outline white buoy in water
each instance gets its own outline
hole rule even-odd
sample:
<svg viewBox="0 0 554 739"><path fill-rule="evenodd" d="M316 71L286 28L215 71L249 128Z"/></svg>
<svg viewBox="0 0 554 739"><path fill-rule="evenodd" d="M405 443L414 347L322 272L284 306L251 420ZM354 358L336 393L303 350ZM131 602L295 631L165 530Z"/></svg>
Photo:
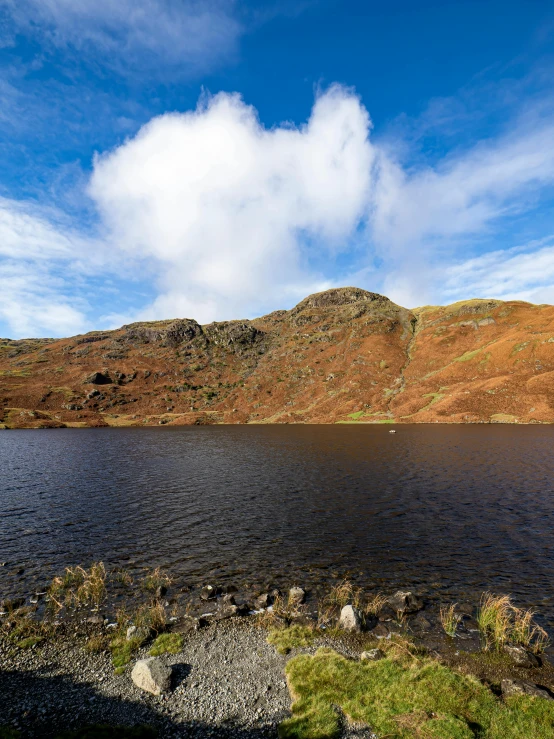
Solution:
<svg viewBox="0 0 554 739"><path fill-rule="evenodd" d="M389 430L389 433L396 433L396 430Z"/></svg>

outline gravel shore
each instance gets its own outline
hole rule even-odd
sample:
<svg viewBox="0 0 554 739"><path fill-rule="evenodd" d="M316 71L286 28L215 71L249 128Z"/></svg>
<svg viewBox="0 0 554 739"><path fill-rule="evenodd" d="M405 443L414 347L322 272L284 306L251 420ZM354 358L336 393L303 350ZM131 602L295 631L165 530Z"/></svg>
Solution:
<svg viewBox="0 0 554 739"><path fill-rule="evenodd" d="M19 729L25 737L54 737L62 731L93 723L105 723L129 726L146 724L156 728L160 737L277 737L277 724L288 715L290 699L284 677L284 668L287 658L280 655L266 641L267 633L246 618L209 625L204 629L186 635L182 652L176 655L166 655L160 658L174 666L172 691L164 696L156 697L140 691L130 679L131 665L120 675L115 675L109 654L88 654L78 641L57 642L27 650L16 650L6 641L0 642L0 696L0 725ZM137 652L136 659L147 657L147 648Z"/></svg>
<svg viewBox="0 0 554 739"><path fill-rule="evenodd" d="M0 727L16 729L22 737L54 739L64 732L96 724L128 727L151 726L160 739L175 737L234 737L246 739L277 737L279 723L290 715L291 700L285 678L285 663L299 651L314 653L319 646L332 647L348 658L358 660L368 643L402 628L393 621L379 622L372 633L318 634L310 645L282 656L267 642L268 630L253 616L213 621L198 629L184 630L182 647L178 654L165 654L157 659L172 667L171 688L159 697L140 690L131 679L133 664L149 656L150 643L138 650L121 674L116 674L109 652L91 653L85 649L87 635L106 633L106 623L67 623L58 634L30 648L18 648L9 637L0 637ZM434 622L433 613L426 611L404 625L428 653L464 672L470 672L488 685L498 685L505 677L536 683L554 695L554 669L547 653L541 657L536 667L518 666L505 654L492 660L485 654L481 656L477 632L461 627L456 639L447 638ZM343 721L341 739L377 739L368 728L356 728ZM424 627L418 638L413 631Z"/></svg>

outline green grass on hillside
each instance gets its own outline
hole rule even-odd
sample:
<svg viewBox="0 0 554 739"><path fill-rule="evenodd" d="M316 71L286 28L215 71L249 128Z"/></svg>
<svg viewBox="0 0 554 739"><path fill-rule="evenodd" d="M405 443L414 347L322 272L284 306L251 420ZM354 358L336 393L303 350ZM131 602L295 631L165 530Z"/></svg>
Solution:
<svg viewBox="0 0 554 739"><path fill-rule="evenodd" d="M350 721L367 725L380 736L389 739L512 739L551 739L554 735L554 701L524 696L513 697L504 702L474 678L463 675L427 658L390 652L387 658L374 662L357 662L348 660L330 649L321 649L313 656L302 654L290 660L286 668L289 687L293 697L292 716L280 725L281 739L332 739L340 734L339 708Z"/></svg>

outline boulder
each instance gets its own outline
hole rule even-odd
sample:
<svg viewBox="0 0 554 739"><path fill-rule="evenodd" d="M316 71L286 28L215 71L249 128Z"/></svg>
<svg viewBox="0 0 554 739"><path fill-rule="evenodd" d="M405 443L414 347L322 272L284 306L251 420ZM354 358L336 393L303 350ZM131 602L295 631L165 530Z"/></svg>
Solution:
<svg viewBox="0 0 554 739"><path fill-rule="evenodd" d="M384 623L378 623L372 630L371 632L375 637L380 638L387 638L390 633L389 629L386 627Z"/></svg>
<svg viewBox="0 0 554 739"><path fill-rule="evenodd" d="M105 617L99 614L95 614L90 616L86 619L86 623L90 625L104 626Z"/></svg>
<svg viewBox="0 0 554 739"><path fill-rule="evenodd" d="M375 649L368 650L361 653L360 658L361 661L376 661L385 658L385 654L382 650L378 648L373 648Z"/></svg>
<svg viewBox="0 0 554 739"><path fill-rule="evenodd" d="M132 670L131 677L134 683L142 690L150 693L154 695L160 695L170 690L172 669L158 658L153 657L137 661Z"/></svg>
<svg viewBox="0 0 554 739"><path fill-rule="evenodd" d="M184 634L199 630L201 627L205 625L205 619L199 618L195 618L187 615L179 619L176 623L172 624L172 631L179 633Z"/></svg>
<svg viewBox="0 0 554 739"><path fill-rule="evenodd" d="M240 615L240 608L236 605L228 604L222 606L215 615L214 619L218 621Z"/></svg>
<svg viewBox="0 0 554 739"><path fill-rule="evenodd" d="M167 592L167 588L165 585L162 585L158 586L155 593L155 598L159 599L163 598L166 594Z"/></svg>
<svg viewBox="0 0 554 739"><path fill-rule="evenodd" d="M549 700L554 700L547 690L532 683L518 680L505 679L501 681L501 688L502 696L506 698L516 695L526 695L543 698Z"/></svg>
<svg viewBox="0 0 554 739"><path fill-rule="evenodd" d="M414 613L420 610L423 606L423 601L410 591L397 591L395 594L387 599L388 604L398 613L406 614L409 613Z"/></svg>
<svg viewBox="0 0 554 739"><path fill-rule="evenodd" d="M200 595L201 600L214 600L217 596L217 590L213 585L207 585L202 588Z"/></svg>
<svg viewBox="0 0 554 739"><path fill-rule="evenodd" d="M424 632L432 629L432 624L424 615L420 613L413 619L410 623L411 628L417 630Z"/></svg>
<svg viewBox="0 0 554 739"><path fill-rule="evenodd" d="M110 377L106 372L102 372L96 371L98 372L94 372L85 379L85 383L89 383L97 385L103 385L113 383Z"/></svg>
<svg viewBox="0 0 554 739"><path fill-rule="evenodd" d="M362 627L362 615L353 605L346 605L342 608L339 620L339 627L348 631L361 631Z"/></svg>
<svg viewBox="0 0 554 739"><path fill-rule="evenodd" d="M222 600L223 604L228 605L236 605L235 597L232 593L228 593L223 596Z"/></svg>
<svg viewBox="0 0 554 739"><path fill-rule="evenodd" d="M509 645L505 645L503 648L504 652L509 656L516 665L527 668L540 667L540 660L531 652L521 646Z"/></svg>
<svg viewBox="0 0 554 739"><path fill-rule="evenodd" d="M292 605L299 605L305 602L305 591L300 587L294 586L289 591L289 603Z"/></svg>
<svg viewBox="0 0 554 739"><path fill-rule="evenodd" d="M142 645L150 636L150 629L145 626L138 626L132 625L128 627L126 633L126 637L127 641L134 640L139 640Z"/></svg>
<svg viewBox="0 0 554 739"><path fill-rule="evenodd" d="M267 608L271 605L272 601L271 597L269 593L264 593L257 597L255 604L258 609L263 609Z"/></svg>

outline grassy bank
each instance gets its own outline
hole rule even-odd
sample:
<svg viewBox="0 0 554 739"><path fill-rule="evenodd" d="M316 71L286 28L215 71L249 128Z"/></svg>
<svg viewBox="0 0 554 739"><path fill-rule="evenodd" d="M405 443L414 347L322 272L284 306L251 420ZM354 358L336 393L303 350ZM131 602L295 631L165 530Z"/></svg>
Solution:
<svg viewBox="0 0 554 739"><path fill-rule="evenodd" d="M51 654L66 639L87 655L94 675L94 663L102 663L112 676L114 692L131 685L130 670L137 658L156 657L184 662L189 642L195 641L200 652L207 650L222 617L237 636L244 624L257 634L277 665L281 682L284 670L292 703L291 716L280 723L279 734L284 739L332 739L340 736L346 722L370 727L379 739L513 739L521 737L541 739L554 738L554 701L547 699L554 688L554 670L542 656L549 639L530 611L517 607L508 596L484 593L472 616L451 602L433 610L410 593L368 593L344 579L317 602L304 602L304 593L296 587L287 594L275 591L258 596L245 607L256 614L242 620L231 619L227 610L235 608L233 595L214 592L209 603L192 593L183 608L172 597L172 589L178 590L170 576L156 568L134 579L124 570L108 571L100 561L88 567L72 567L53 579L41 604L11 603L0 619L0 647L15 666L29 663L25 655ZM341 610L351 605L361 622L352 633L341 627ZM67 737L134 736L96 728L103 733L75 733ZM110 618L102 616L113 606L114 594L127 597ZM425 643L426 636L416 629L427 622L434 648ZM196 602L197 614L209 607L214 619L190 616ZM526 694L518 681L536 689L534 695ZM361 658L367 649L377 651L377 657ZM515 694L509 695L503 684L512 681ZM529 664L514 663L513 650ZM259 684L267 686L267 675L260 671ZM232 634L223 647L227 651L233 643ZM5 730L0 739L18 736Z"/></svg>
<svg viewBox="0 0 554 739"><path fill-rule="evenodd" d="M405 644L387 644L387 657L374 662L358 662L349 660L330 649L319 649L315 655L300 654L288 662L286 672L289 688L293 698L292 717L281 724L279 735L284 739L330 739L340 735L342 717L350 722L369 726L380 738L411 739L521 739L525 737L536 739L551 739L554 735L554 701L523 695L502 699L473 677L461 674L425 656L418 656L416 651Z"/></svg>

